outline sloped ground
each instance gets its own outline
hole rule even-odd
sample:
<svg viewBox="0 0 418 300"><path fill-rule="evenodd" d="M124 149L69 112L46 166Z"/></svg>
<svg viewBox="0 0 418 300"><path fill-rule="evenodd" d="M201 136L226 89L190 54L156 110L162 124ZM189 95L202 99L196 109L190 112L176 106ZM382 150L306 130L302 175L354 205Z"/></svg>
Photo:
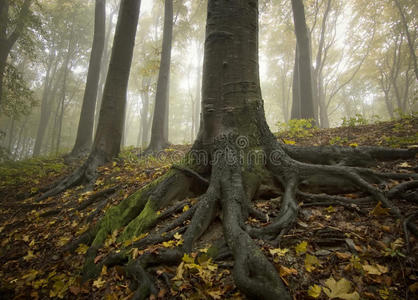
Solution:
<svg viewBox="0 0 418 300"><path fill-rule="evenodd" d="M102 274L96 280L81 284L80 275L87 246L81 244L73 255L65 251L64 246L71 240L80 235L99 219L110 206L117 204L131 193L165 173L176 160L187 151L188 146L174 146L157 158L137 159L135 148L124 151L119 159L100 169L100 176L92 189L81 186L41 202L34 202L35 195L58 178L67 174L79 164L66 165L61 158L0 164L0 299L41 299L45 298L86 299L129 299L132 295L123 268L102 268ZM363 207L311 206L300 198L301 206L298 220L294 226L283 238L279 248L259 243L265 253L273 262L295 299L319 298L366 299L413 299L418 297L418 248L417 237L411 235L407 244L401 223L390 216L388 211L380 206L367 205ZM210 259L218 249L212 244L220 237L221 227L214 225L199 241L199 247L177 267L159 267L156 271L160 292L153 299L244 299L235 287L230 274L232 267L227 255L221 262ZM401 120L370 125L350 126L324 130L299 130L277 134L287 144L305 145L324 145L335 144L348 146L375 145L394 147L418 146L418 118L405 118ZM267 215L267 222L251 218L247 221L263 226L278 213L280 198L272 195L256 200L256 206ZM401 160L377 164L377 169L388 172L418 172L417 158L405 161ZM171 247L183 241L180 232L172 240L143 249L132 249L132 256L136 257L142 253L156 251L163 247ZM110 236L96 259L97 263L111 251L116 251L125 245L116 243L117 231ZM415 202L399 199L394 200L405 215L418 210L417 196L411 195ZM175 217L195 204L195 199L189 199ZM351 193L345 197L360 198L361 194ZM385 188L389 189L399 182L393 182Z"/></svg>

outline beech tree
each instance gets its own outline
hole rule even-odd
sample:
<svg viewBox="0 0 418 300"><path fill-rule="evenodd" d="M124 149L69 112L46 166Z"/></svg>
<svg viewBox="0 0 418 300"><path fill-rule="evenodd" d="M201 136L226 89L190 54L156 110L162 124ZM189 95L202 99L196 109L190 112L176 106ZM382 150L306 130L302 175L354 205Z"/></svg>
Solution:
<svg viewBox="0 0 418 300"><path fill-rule="evenodd" d="M170 69L173 26L173 0L165 0L164 15L164 21L163 36L161 58L160 67L158 77L155 101L155 105L151 133L151 141L146 152L156 152L165 148L168 144L168 118L169 96Z"/></svg>
<svg viewBox="0 0 418 300"><path fill-rule="evenodd" d="M102 102L97 129L92 149L85 163L73 173L63 180L56 183L54 187L49 190L39 197L40 200L56 194L68 188L84 181L89 182L93 181L96 176L96 170L98 166L110 161L119 154L122 136L124 122L126 103L126 96L130 70L132 59L139 14L140 0L122 0L121 2L108 72L104 89Z"/></svg>
<svg viewBox="0 0 418 300"><path fill-rule="evenodd" d="M92 142L95 109L100 75L100 70L105 42L105 30L106 8L106 0L95 0L95 13L94 34L90 60L85 90L78 128L75 144L72 150L71 155L75 157L86 153L90 150Z"/></svg>
<svg viewBox="0 0 418 300"><path fill-rule="evenodd" d="M348 206L356 203L356 199L322 194L311 194L319 186L323 192L334 192L342 187L360 190L369 195L369 200L382 203L395 216L403 220L400 210L390 202L391 195L387 195L373 184L388 179L418 178L417 174L384 174L365 167L380 159L385 160L403 157L414 157L416 149L402 150L368 147L349 148L335 147L302 147L288 146L277 140L266 123L263 101L260 88L258 56L258 0L209 0L208 4L202 85L202 117L199 133L191 149L182 163L173 166L165 175L131 195L116 206L110 208L99 222L66 247L74 251L80 243L89 244L82 276L86 279L99 275L103 266L125 265L126 273L132 280L135 290L134 299L143 299L157 292L151 267L161 264L167 265L180 263L184 254L194 251L195 243L217 219L222 223L223 235L219 243L219 255L215 255L214 260L231 255L234 260L233 275L237 287L250 299L291 299L276 269L264 255L255 240L262 240L277 246L284 233L296 219L299 207L297 200L301 198L319 203L342 203ZM261 219L266 217L251 204L254 197L264 192L259 186L267 186L281 194L281 211L267 226L259 227L245 223L249 215ZM126 247L99 261L95 258L110 233L120 230L119 241L129 241ZM143 249L149 245L171 240L178 233L183 233L183 243L175 248L164 248L142 255L135 259L130 255L132 248ZM401 185L396 192L400 193L417 185L415 180ZM118 38L122 28L131 33L137 24L129 22L127 27L118 26L117 33ZM186 211L182 210L189 197L197 198L196 203ZM112 128L102 127L103 119L101 115L98 133L99 137ZM96 138L95 148L88 160L94 159L94 154L106 149L96 147L101 140ZM405 219L406 227L418 234L417 227ZM128 1L122 1L121 16L125 14ZM114 152L106 151L102 158L110 158ZM178 211L179 216L173 219L165 220ZM119 41L116 37L114 51L119 48ZM103 115L108 104L104 101Z"/></svg>
<svg viewBox="0 0 418 300"><path fill-rule="evenodd" d="M292 118L299 118L316 120L317 118L314 112L313 83L312 74L311 51L309 31L306 24L305 14L303 2L302 0L291 0L292 4L293 14L297 44L295 55L294 80L293 81L293 95Z"/></svg>

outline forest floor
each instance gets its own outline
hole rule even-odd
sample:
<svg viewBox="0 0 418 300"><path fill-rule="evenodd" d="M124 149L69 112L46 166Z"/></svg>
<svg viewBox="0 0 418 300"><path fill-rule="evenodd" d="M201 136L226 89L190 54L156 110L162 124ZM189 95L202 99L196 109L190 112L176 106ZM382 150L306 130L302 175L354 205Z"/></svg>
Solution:
<svg viewBox="0 0 418 300"><path fill-rule="evenodd" d="M88 246L81 244L74 254L63 251L63 246L84 232L101 217L108 208L118 203L132 193L165 173L189 146L174 146L158 158L137 158L138 149L127 149L112 163L100 168L99 177L92 188L80 186L40 202L35 202L35 195L57 179L68 174L82 162L74 162L67 165L62 158L33 159L19 162L5 162L0 165L0 299L41 299L48 298L81 299L128 299L133 295L122 267L103 268L100 277L82 284L79 278ZM279 249L259 241L260 247L272 262L295 299L328 299L332 298L353 299L392 299L418 299L418 238L412 235L408 238L411 252L407 253L407 245L401 223L393 218L386 209L379 205L367 207L365 214L339 206L319 207L303 206L303 199L299 199L301 207L297 222L282 240ZM209 240L215 239L217 230L213 229L198 243L201 249L197 249L178 266L160 266L155 271L158 281L159 294L150 299L246 299L237 291L231 276L231 261L214 262L204 253L212 250ZM341 145L355 147L365 145L393 147L418 147L418 118L411 117L395 121L356 126L355 122L349 126L331 129L293 130L276 135L287 144L306 145ZM418 172L418 159L378 163L374 168L382 171L407 173ZM99 262L111 251L116 251L124 246L116 241L118 230L107 238L95 261ZM256 207L271 218L278 214L277 202L259 198L255 203ZM137 256L147 251L152 252L164 247L172 247L183 239L178 234L174 240L140 250L132 249L132 256ZM405 215L418 209L418 203L395 198L395 203ZM248 222L262 226L267 225L254 218L249 218ZM343 196L356 198L362 195L354 193ZM190 199L190 204L183 207L184 211L197 201ZM398 183L393 181L384 188L389 189Z"/></svg>

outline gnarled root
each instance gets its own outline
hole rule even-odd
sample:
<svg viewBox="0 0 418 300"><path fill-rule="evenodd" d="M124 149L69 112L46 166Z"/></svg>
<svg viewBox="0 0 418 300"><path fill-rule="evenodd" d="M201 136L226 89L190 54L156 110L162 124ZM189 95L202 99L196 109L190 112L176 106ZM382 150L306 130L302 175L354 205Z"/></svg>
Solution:
<svg viewBox="0 0 418 300"><path fill-rule="evenodd" d="M99 223L67 248L74 249L77 242L89 243L84 272L85 279L95 276L103 265L125 264L128 277L132 279L135 292L134 299L144 299L148 296L157 292L152 268L160 264L178 264L185 253L194 251L195 243L208 229L215 219L220 218L223 226L223 233L226 243L215 261L232 255L234 260L233 274L236 285L249 299L291 299L276 269L258 247L257 240L264 239L275 246L296 220L299 211L298 198L303 199L305 205L339 205L365 215L365 206L379 201L390 210L392 214L403 221L404 227L414 232L416 226L412 222L414 215L404 218L399 209L390 200L404 195L417 186L417 180L405 182L385 193L373 184L392 178L402 179L417 178L417 174L384 174L371 170L354 166L310 164L297 161L288 156L279 143L270 143L264 149L269 158L264 165L241 165L238 158L238 152L227 138L215 143L214 148L220 150L230 147L228 153L218 154L216 162L212 166L209 181L191 166L175 166L166 175L122 201L118 206L111 208ZM283 190L280 211L277 217L271 220L252 205L251 201L261 184L260 176L270 175ZM109 234L116 230L124 229L119 236L119 241L127 241L153 228L149 234L138 241L134 241L119 253L111 255L98 264L93 263L97 252ZM367 195L357 199L323 193L319 194L304 191L303 187L316 185L319 182L326 193L329 186L348 186ZM173 239L178 233L183 234L183 246L173 249L161 249L157 252L147 252L135 259L130 258L130 249L135 248L145 250L149 245L156 244ZM263 227L255 227L245 223L250 214L261 220L271 222ZM338 149L337 153L340 159L346 154L351 158L359 151ZM366 154L374 159L388 154L384 151L380 152L372 148ZM208 189L202 194L191 188L194 184ZM187 196L197 197L196 204L192 205ZM394 154L399 156L411 154L401 151ZM273 159L271 155L275 150L279 155ZM184 205L191 205L190 209L183 210ZM175 218L170 217L177 213Z"/></svg>

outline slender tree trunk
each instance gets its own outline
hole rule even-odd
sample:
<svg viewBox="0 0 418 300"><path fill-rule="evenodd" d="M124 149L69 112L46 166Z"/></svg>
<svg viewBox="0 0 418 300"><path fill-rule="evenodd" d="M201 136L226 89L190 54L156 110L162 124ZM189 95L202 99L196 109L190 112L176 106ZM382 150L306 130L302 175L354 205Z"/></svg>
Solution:
<svg viewBox="0 0 418 300"><path fill-rule="evenodd" d="M96 132L97 126L103 94L105 81L106 81L106 77L108 72L110 57L110 53L111 47L109 43L110 38L113 27L113 17L117 11L112 11L108 19L108 25L106 31L104 46L100 70L100 77L99 81L98 92L95 109L94 129L93 132Z"/></svg>
<svg viewBox="0 0 418 300"><path fill-rule="evenodd" d="M94 34L91 54L85 90L78 128L75 144L70 155L77 156L86 153L90 150L92 144L94 121L95 108L100 74L100 68L102 60L105 38L106 0L96 0L95 5L95 15Z"/></svg>
<svg viewBox="0 0 418 300"><path fill-rule="evenodd" d="M298 46L296 43L295 54L295 59L293 73L292 94L292 104L291 115L291 119L300 119L301 117L301 102L300 98L299 71L299 61L298 56L299 56L298 52L299 52Z"/></svg>
<svg viewBox="0 0 418 300"><path fill-rule="evenodd" d="M296 37L298 46L298 50L299 86L301 109L301 118L306 119L311 119L315 120L314 109L313 105L312 70L310 47L310 43L309 32L306 24L304 8L302 0L292 0L292 6Z"/></svg>
<svg viewBox="0 0 418 300"><path fill-rule="evenodd" d="M140 133L141 135L140 139L139 137L137 138L141 140L141 144L139 144L143 149L148 145L149 141L149 135L150 131L149 124L150 126L149 107L150 106L149 99L149 88L151 83L151 79L152 78L148 77L147 78L143 78L142 83L141 100L142 98L143 107L141 111L141 129Z"/></svg>
<svg viewBox="0 0 418 300"><path fill-rule="evenodd" d="M408 28L408 24L406 19L405 14L399 0L395 0L395 3L398 9L399 13L401 17L402 24L407 38L408 46L412 62L413 62L414 70L417 81L418 79L418 69L417 60L415 52L414 40L411 37L411 35Z"/></svg>
<svg viewBox="0 0 418 300"><path fill-rule="evenodd" d="M160 67L157 84L154 113L152 125L151 140L148 149L151 151L159 151L168 145L168 111L170 64L171 60L172 31L173 31L173 0L165 0L164 22L163 37L163 42Z"/></svg>
<svg viewBox="0 0 418 300"><path fill-rule="evenodd" d="M110 161L119 154L123 128L127 89L137 26L141 0L122 0L121 3L112 51L109 65L109 69L105 85L97 130L94 141L92 151L89 158L96 161L91 166L95 168L99 165L105 162Z"/></svg>
<svg viewBox="0 0 418 300"><path fill-rule="evenodd" d="M51 115L52 107L52 103L58 91L59 85L61 82L65 70L63 65L58 73L58 76L53 87L53 79L57 72L58 60L55 65L54 71L48 84L44 88L44 92L41 105L41 114L34 146L33 155L35 157L41 155L42 145L44 138L45 134L47 130L49 121Z"/></svg>
<svg viewBox="0 0 418 300"><path fill-rule="evenodd" d="M193 121L194 125L193 140L197 136L199 128L200 120L201 99L201 79L202 69L200 65L201 59L202 58L198 57L199 65L197 69L196 84L196 88L194 104L194 110L193 114L194 116Z"/></svg>
<svg viewBox="0 0 418 300"><path fill-rule="evenodd" d="M11 117L10 128L8 132L8 138L9 136L7 150L10 152L8 153L12 153L12 146L14 133L15 127L15 117L13 116Z"/></svg>

